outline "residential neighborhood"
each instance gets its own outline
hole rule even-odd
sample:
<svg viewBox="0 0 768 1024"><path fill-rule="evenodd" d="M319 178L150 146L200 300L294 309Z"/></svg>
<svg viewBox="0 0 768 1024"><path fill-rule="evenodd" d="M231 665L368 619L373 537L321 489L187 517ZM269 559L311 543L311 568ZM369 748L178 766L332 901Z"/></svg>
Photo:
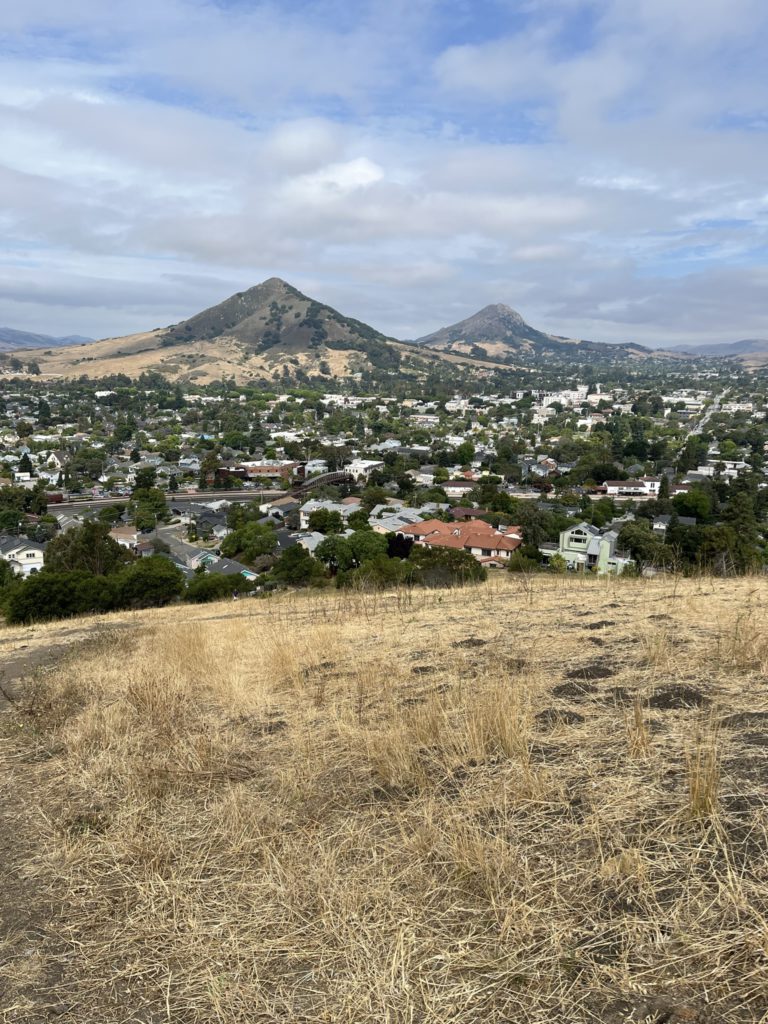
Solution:
<svg viewBox="0 0 768 1024"><path fill-rule="evenodd" d="M566 379L560 386L429 397L360 392L295 389L278 392L240 386L181 387L149 374L136 383L120 377L102 382L44 382L31 393L11 377L0 378L0 557L15 577L27 579L44 569L48 545L90 522L99 522L130 560L166 559L186 582L202 575L227 578L252 590L279 584L281 561L294 546L312 561L314 576L342 585L366 562L382 557L402 563L413 547L433 559L460 551L484 572L527 571L658 574L706 564L721 571L765 563L768 434L766 380L756 376L729 383L710 369L687 372L688 383L669 390L644 379L600 382ZM360 548L361 531L378 539Z"/></svg>

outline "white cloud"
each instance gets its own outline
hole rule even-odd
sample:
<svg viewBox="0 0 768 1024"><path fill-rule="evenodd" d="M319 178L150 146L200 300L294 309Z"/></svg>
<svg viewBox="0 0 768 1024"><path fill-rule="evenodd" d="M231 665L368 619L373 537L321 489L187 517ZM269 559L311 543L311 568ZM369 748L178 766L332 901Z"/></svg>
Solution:
<svg viewBox="0 0 768 1024"><path fill-rule="evenodd" d="M114 334L176 320L274 273L391 333L414 337L492 301L507 301L544 329L611 340L688 340L692 331L714 339L768 333L765 303L766 190L768 84L762 71L768 12L758 0L635 0L551 0L515 5L529 19L482 35L482 5L457 4L450 20L441 4L396 2L218 5L197 0L119 2L30 0L3 13L13 52L0 63L0 222L6 242L0 253L0 323L55 333ZM570 37L576 15L592 23L581 43ZM459 38L461 24L472 26L472 41Z"/></svg>

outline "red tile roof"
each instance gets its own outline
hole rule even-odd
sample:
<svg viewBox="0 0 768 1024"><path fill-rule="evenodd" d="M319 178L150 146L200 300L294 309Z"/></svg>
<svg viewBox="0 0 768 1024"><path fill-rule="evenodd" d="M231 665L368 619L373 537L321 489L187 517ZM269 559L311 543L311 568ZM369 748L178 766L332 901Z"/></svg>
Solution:
<svg viewBox="0 0 768 1024"><path fill-rule="evenodd" d="M422 537L433 533L444 534L450 533L453 528L452 524L447 524L439 520L431 519L423 522L402 527L398 532L404 535L410 535L416 537Z"/></svg>

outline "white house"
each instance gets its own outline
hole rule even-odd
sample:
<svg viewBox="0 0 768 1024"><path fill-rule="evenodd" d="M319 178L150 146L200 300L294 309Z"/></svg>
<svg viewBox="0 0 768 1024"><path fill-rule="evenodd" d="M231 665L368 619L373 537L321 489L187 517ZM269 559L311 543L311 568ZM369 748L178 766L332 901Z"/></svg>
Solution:
<svg viewBox="0 0 768 1024"><path fill-rule="evenodd" d="M26 577L42 569L44 564L44 549L42 545L23 538L6 535L0 535L0 557L9 563L15 574Z"/></svg>
<svg viewBox="0 0 768 1024"><path fill-rule="evenodd" d="M367 480L373 471L383 469L385 464L383 461L376 460L354 459L344 468L346 472L350 474L358 481Z"/></svg>
<svg viewBox="0 0 768 1024"><path fill-rule="evenodd" d="M475 485L474 481L464 480L452 480L444 483L442 487L448 498L463 499L474 489Z"/></svg>

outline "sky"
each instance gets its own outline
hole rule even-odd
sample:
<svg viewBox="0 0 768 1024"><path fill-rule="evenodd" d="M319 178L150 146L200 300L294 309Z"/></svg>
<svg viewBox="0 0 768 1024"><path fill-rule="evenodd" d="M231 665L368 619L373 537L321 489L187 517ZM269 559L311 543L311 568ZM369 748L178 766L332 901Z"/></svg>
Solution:
<svg viewBox="0 0 768 1024"><path fill-rule="evenodd" d="M394 337L413 339L497 302L508 303L539 329L573 337L661 345L768 337L768 11L765 0L319 0L23 0L0 0L0 325L58 335L118 336L173 323L273 275L279 278Z"/></svg>

